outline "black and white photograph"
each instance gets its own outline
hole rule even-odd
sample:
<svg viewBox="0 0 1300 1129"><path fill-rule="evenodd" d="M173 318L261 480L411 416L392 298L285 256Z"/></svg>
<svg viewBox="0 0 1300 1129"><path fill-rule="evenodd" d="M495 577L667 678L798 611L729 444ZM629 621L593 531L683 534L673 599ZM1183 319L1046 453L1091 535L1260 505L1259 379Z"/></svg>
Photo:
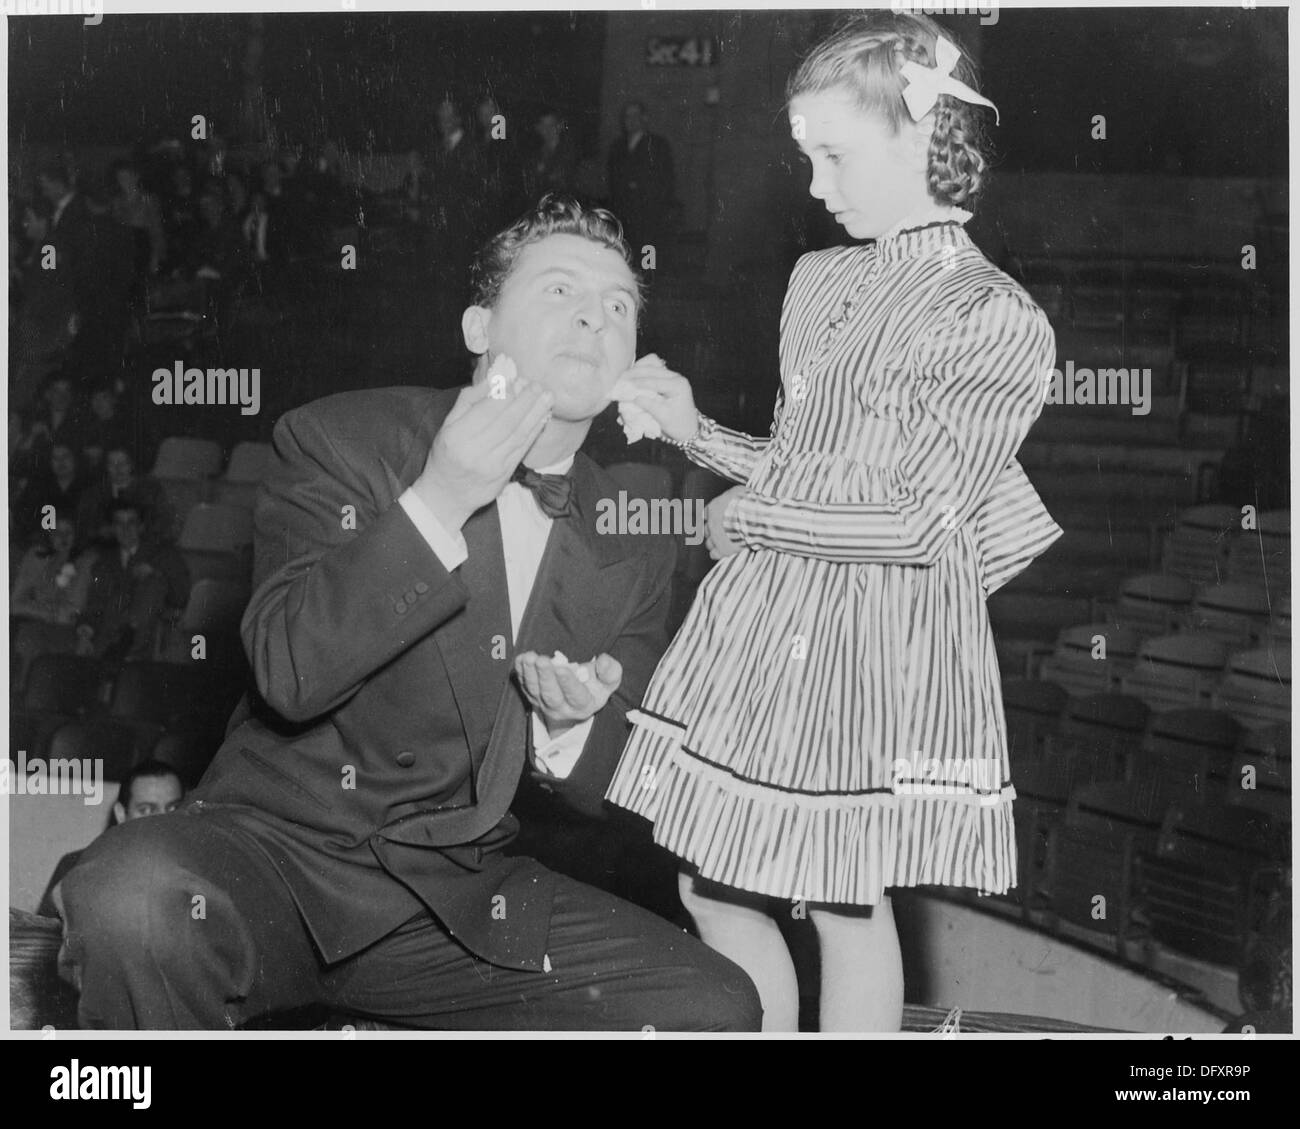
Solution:
<svg viewBox="0 0 1300 1129"><path fill-rule="evenodd" d="M9 738L3 771L9 899L9 1035L208 1032L211 1039L682 1037L1090 1040L1235 1036L1234 1049L1293 1033L1289 283L1290 9L1277 4L692 8L663 0L584 9L451 10L353 2L186 10L86 0L7 2ZM1249 1102L1250 1076L1170 1076L1136 1056L1108 1101ZM100 1075L110 1044L74 1043L40 1093L148 1106L148 1084Z"/></svg>

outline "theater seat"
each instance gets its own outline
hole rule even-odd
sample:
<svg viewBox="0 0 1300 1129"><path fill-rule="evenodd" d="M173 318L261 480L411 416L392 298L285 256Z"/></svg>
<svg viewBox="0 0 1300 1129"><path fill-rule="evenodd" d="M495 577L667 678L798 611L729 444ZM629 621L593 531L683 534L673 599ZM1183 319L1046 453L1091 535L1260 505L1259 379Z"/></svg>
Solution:
<svg viewBox="0 0 1300 1129"><path fill-rule="evenodd" d="M1279 723L1289 723L1291 714L1291 666L1289 646L1274 648L1262 648L1233 655L1228 662L1226 671L1214 694L1215 707L1231 714L1247 729L1264 728Z"/></svg>
<svg viewBox="0 0 1300 1129"><path fill-rule="evenodd" d="M1217 641L1184 634L1174 634L1146 641L1141 647L1133 670L1121 679L1121 692L1143 699L1153 710L1195 708L1209 704L1210 693L1217 682L1227 658L1227 649Z"/></svg>

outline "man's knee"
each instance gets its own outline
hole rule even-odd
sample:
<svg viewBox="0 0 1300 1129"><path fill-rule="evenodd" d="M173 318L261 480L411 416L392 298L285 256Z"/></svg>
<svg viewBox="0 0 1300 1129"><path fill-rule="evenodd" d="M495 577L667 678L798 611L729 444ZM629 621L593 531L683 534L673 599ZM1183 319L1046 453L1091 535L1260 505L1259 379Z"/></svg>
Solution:
<svg viewBox="0 0 1300 1129"><path fill-rule="evenodd" d="M157 961L178 950L193 909L192 881L175 850L175 839L168 829L150 825L177 817L155 817L127 822L105 833L88 850L61 883L61 898L73 957L93 945L105 955L137 960L146 951Z"/></svg>
<svg viewBox="0 0 1300 1129"><path fill-rule="evenodd" d="M702 982L693 994L697 1015L703 1021L699 1029L721 1031L760 1031L762 1024L762 1006L756 987L741 967L723 956L708 949L710 960L702 966Z"/></svg>

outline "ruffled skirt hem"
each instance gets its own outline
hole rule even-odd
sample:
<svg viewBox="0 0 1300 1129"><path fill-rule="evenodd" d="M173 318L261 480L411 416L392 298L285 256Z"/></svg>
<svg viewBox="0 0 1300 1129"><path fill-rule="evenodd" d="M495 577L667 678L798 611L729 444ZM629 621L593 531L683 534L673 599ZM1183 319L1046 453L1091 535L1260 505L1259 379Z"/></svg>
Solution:
<svg viewBox="0 0 1300 1129"><path fill-rule="evenodd" d="M1016 884L1016 852L1012 808L1015 792L1009 785L991 793L932 793L925 787L850 793L802 793L743 778L681 745L682 727L638 712L631 716L633 731L607 793L608 800L652 821L655 841L697 869L702 877L734 888L788 900L853 905L876 905L890 888L935 885L973 888L985 894L1003 894Z"/></svg>

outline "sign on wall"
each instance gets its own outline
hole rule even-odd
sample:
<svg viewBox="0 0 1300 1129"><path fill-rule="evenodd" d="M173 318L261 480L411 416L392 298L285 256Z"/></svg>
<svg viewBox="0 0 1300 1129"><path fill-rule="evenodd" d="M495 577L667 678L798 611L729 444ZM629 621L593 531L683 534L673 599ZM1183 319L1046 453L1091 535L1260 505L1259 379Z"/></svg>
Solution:
<svg viewBox="0 0 1300 1129"><path fill-rule="evenodd" d="M647 66L713 66L717 59L717 44L713 36L654 36L647 39Z"/></svg>

